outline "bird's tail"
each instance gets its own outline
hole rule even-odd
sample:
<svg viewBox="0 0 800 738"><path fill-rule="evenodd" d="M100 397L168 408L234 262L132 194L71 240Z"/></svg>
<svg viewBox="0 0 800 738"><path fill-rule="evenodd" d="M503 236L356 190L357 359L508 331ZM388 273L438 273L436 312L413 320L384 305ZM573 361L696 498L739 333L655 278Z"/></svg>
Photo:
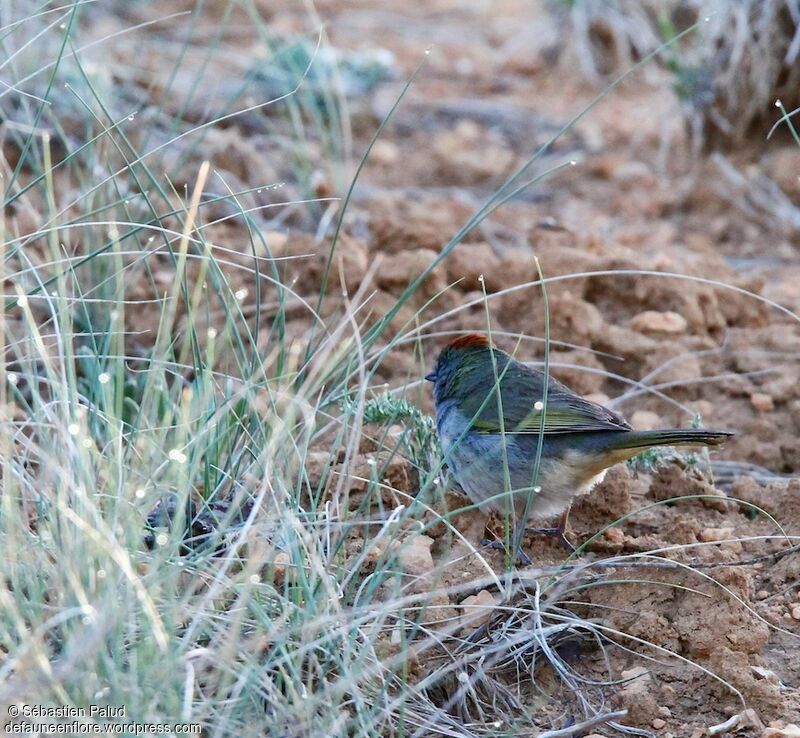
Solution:
<svg viewBox="0 0 800 738"><path fill-rule="evenodd" d="M619 449L644 449L659 446L689 446L693 445L716 446L721 444L734 434L730 432L705 429L662 429L664 430L632 431L620 434L615 446Z"/></svg>

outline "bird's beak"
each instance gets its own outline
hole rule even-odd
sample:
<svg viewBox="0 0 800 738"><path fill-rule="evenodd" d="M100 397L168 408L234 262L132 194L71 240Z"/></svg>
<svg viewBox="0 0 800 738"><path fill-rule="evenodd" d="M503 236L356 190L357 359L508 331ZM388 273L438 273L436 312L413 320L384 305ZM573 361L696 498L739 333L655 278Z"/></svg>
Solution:
<svg viewBox="0 0 800 738"><path fill-rule="evenodd" d="M436 374L435 371L433 371L424 376L425 380L431 382L435 382L436 378Z"/></svg>

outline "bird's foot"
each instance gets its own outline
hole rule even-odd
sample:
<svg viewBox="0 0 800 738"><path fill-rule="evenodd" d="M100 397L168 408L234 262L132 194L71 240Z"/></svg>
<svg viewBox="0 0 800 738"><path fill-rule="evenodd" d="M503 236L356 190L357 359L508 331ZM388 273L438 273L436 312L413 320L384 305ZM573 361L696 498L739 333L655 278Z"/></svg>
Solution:
<svg viewBox="0 0 800 738"><path fill-rule="evenodd" d="M507 551L506 546L504 542L496 539L484 539L482 542L482 547L497 550ZM517 552L516 560L519 565L524 566L529 566L533 563L520 547Z"/></svg>
<svg viewBox="0 0 800 738"><path fill-rule="evenodd" d="M577 549L567 536L567 532L570 528L569 523L570 505L563 512L558 521L558 525L554 527L538 528L530 528L526 527L526 532L552 537L556 537L563 546L573 554Z"/></svg>
<svg viewBox="0 0 800 738"><path fill-rule="evenodd" d="M571 552L575 552L576 548L567 537L565 528L558 526L560 527L538 528L526 528L526 532L551 537L557 538L562 545Z"/></svg>

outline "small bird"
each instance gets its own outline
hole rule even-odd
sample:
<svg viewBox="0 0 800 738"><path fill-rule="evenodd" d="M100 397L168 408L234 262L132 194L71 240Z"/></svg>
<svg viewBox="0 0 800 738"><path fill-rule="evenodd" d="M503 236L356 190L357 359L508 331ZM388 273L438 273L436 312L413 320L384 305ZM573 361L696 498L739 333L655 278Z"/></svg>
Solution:
<svg viewBox="0 0 800 738"><path fill-rule="evenodd" d="M602 479L608 468L654 446L720 445L732 432L702 429L634 430L622 416L601 405L585 400L551 377L547 381L547 392L544 398L545 374L529 367L496 348L483 335L469 334L456 339L442 350L433 371L424 378L433 383L437 429L447 465L470 499L481 507L509 515L516 528L526 515L535 520L547 520L562 516L558 527L545 530L557 533L571 547L564 534L572 498L587 492ZM536 458L541 437L540 466L535 474Z"/></svg>

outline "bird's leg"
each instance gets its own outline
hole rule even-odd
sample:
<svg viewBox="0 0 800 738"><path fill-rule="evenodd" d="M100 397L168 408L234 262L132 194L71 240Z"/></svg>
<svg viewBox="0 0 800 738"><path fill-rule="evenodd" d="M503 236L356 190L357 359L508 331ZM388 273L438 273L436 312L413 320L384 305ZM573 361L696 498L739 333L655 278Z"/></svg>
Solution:
<svg viewBox="0 0 800 738"><path fill-rule="evenodd" d="M483 539L481 546L495 550L500 550L507 552L506 538L504 528L498 531L493 523L495 523L494 514L491 513L486 526L486 531L491 537ZM532 563L528 556L522 550L520 546L516 553L515 559L521 566L528 566ZM513 543L516 537L513 530L509 539Z"/></svg>
<svg viewBox="0 0 800 738"><path fill-rule="evenodd" d="M505 542L497 539L484 539L482 542L482 546L489 549L507 551ZM522 566L528 566L532 564L532 562L522 549L523 548L519 547L516 558L517 562Z"/></svg>
<svg viewBox="0 0 800 738"><path fill-rule="evenodd" d="M568 520L571 508L570 504L560 518L557 527L541 528L527 528L526 530L533 533L550 536L557 537L562 544L573 553L577 549L567 537L568 524Z"/></svg>

